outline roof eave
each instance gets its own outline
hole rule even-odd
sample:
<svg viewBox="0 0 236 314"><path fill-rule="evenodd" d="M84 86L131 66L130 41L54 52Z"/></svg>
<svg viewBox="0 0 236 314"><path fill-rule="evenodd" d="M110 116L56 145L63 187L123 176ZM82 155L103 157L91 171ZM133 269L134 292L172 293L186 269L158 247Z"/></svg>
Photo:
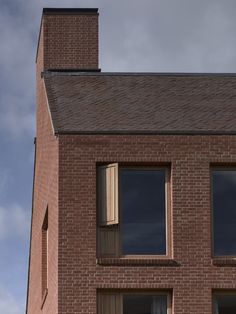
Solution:
<svg viewBox="0 0 236 314"><path fill-rule="evenodd" d="M70 130L55 130L54 134L57 135L175 135L190 136L188 135L196 136L209 135L207 136L214 135L223 136L232 135L236 135L236 131L204 131L184 130L175 131L169 130L147 131L141 131L137 130L133 131L126 130L108 131L84 131L80 130L76 131Z"/></svg>

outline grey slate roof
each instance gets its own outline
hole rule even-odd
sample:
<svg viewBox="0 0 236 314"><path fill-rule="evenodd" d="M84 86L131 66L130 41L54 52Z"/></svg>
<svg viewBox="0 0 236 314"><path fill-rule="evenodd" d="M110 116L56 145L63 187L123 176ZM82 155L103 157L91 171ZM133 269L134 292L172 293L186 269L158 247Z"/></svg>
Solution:
<svg viewBox="0 0 236 314"><path fill-rule="evenodd" d="M56 133L178 133L203 133L236 134L236 76L231 74L169 74L119 73L45 72L44 77L47 95L53 124Z"/></svg>

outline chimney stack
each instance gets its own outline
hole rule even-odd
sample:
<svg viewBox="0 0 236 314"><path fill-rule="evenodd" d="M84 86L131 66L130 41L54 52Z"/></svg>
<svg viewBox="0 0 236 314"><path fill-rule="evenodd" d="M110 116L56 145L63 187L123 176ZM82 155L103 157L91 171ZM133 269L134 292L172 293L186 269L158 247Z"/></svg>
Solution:
<svg viewBox="0 0 236 314"><path fill-rule="evenodd" d="M69 9L45 8L43 12L39 37L38 47L36 61L38 74L47 70L98 70L98 9Z"/></svg>

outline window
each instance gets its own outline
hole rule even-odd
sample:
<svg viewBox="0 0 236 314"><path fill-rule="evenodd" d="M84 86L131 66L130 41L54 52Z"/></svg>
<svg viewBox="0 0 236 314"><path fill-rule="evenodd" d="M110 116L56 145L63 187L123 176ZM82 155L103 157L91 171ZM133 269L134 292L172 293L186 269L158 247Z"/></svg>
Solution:
<svg viewBox="0 0 236 314"><path fill-rule="evenodd" d="M41 276L42 280L41 284L42 290L42 298L44 298L46 293L47 293L48 283L48 210L47 208L45 215L42 227L42 274Z"/></svg>
<svg viewBox="0 0 236 314"><path fill-rule="evenodd" d="M103 292L99 293L98 298L98 314L171 314L171 296L169 292L157 292Z"/></svg>
<svg viewBox="0 0 236 314"><path fill-rule="evenodd" d="M214 256L230 256L236 255L236 232L235 234L236 226L236 170L219 168L220 169L212 169L212 182L213 214L213 236Z"/></svg>
<svg viewBox="0 0 236 314"><path fill-rule="evenodd" d="M156 255L164 256L168 255L167 218L167 209L169 172L167 167L118 167L118 164L112 164L99 167L98 172L98 191L99 209L98 222L99 256Z"/></svg>
<svg viewBox="0 0 236 314"><path fill-rule="evenodd" d="M217 293L214 295L213 302L214 309L213 313L216 314L235 314L236 312L236 294L230 293L230 292L228 293Z"/></svg>

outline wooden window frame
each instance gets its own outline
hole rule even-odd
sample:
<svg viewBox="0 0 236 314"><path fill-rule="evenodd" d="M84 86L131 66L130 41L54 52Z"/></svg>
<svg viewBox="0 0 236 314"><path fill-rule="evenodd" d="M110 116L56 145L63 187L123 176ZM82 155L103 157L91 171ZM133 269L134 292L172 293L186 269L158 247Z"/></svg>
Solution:
<svg viewBox="0 0 236 314"><path fill-rule="evenodd" d="M171 236L172 232L171 213L171 169L170 165L123 165L118 165L118 215L119 219L118 224L109 227L112 229L117 231L117 241L115 245L117 249L116 254L106 255L101 254L100 236L102 228L107 228L108 231L109 226L101 226L99 223L99 207L98 205L97 234L97 256L100 258L112 257L126 259L172 259L172 240ZM163 255L159 254L143 254L133 255L129 254L123 255L121 246L122 242L121 221L120 217L122 216L121 200L120 181L120 173L123 169L140 170L150 171L161 170L165 170L165 208L166 240L166 254ZM98 194L100 190L98 186L97 192ZM97 180L98 185L100 180Z"/></svg>
<svg viewBox="0 0 236 314"><path fill-rule="evenodd" d="M234 255L215 255L214 248L214 216L213 197L213 172L216 171L236 171L236 166L234 165L232 166L228 165L226 166L222 165L216 166L218 165L212 165L214 166L210 166L210 198L211 206L210 204L211 212L211 253L212 259L216 261L217 264L217 260L221 261L222 260L227 260L234 259L236 258L236 254Z"/></svg>
<svg viewBox="0 0 236 314"><path fill-rule="evenodd" d="M114 313L117 314L123 314L123 296L128 295L157 295L155 296L162 295L166 295L167 297L167 314L172 314L172 297L173 293L171 290L155 289L106 289L102 289L97 291L97 313L100 314L104 314L99 312L99 302L100 304L99 298L104 295L108 296L110 295L115 296L118 298L120 305L119 303L118 309L119 307L118 313Z"/></svg>

